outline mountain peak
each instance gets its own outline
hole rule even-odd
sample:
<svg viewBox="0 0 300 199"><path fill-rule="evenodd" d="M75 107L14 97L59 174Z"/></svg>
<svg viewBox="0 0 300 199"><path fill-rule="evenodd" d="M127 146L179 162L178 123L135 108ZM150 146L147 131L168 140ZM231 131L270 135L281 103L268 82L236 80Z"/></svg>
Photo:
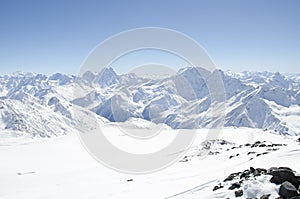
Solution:
<svg viewBox="0 0 300 199"><path fill-rule="evenodd" d="M110 67L105 67L107 68L103 68L100 73L97 74L95 78L96 83L98 83L101 87L105 87L110 86L118 82L119 78L119 77L114 70Z"/></svg>

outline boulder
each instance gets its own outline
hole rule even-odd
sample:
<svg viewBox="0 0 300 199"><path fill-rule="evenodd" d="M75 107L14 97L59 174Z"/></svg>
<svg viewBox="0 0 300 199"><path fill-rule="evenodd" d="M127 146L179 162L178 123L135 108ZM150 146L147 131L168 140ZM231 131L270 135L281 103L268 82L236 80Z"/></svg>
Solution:
<svg viewBox="0 0 300 199"><path fill-rule="evenodd" d="M232 190L237 189L241 187L241 184L236 182L237 183L234 183L227 189Z"/></svg>
<svg viewBox="0 0 300 199"><path fill-rule="evenodd" d="M293 171L289 168L284 167L280 167L278 168L273 168L269 169L268 173L266 174L272 175L272 179L271 177L270 182L274 183L278 185L283 183L283 182L287 181L294 185L297 189L299 187L300 183L298 179L295 175Z"/></svg>
<svg viewBox="0 0 300 199"><path fill-rule="evenodd" d="M235 190L235 195L236 197L240 197L243 196L243 190L237 190L236 192Z"/></svg>
<svg viewBox="0 0 300 199"><path fill-rule="evenodd" d="M284 199L289 199L296 196L300 196L298 193L298 192L294 185L287 181L283 182L279 189L279 195Z"/></svg>
<svg viewBox="0 0 300 199"><path fill-rule="evenodd" d="M246 179L250 177L251 171L250 170L247 170L243 171L244 172L240 175L240 179L245 178L246 178Z"/></svg>
<svg viewBox="0 0 300 199"><path fill-rule="evenodd" d="M238 173L233 173L228 176L224 181L224 182L228 181L232 181L233 179L239 175L240 175L241 172L236 172Z"/></svg>

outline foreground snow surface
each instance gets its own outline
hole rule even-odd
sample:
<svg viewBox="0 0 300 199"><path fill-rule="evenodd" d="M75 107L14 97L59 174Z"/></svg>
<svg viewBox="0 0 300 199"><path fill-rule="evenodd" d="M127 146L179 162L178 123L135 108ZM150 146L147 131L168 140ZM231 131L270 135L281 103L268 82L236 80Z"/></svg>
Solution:
<svg viewBox="0 0 300 199"><path fill-rule="evenodd" d="M224 145L216 145L214 150L219 152L206 158L190 155L197 153L198 148L207 136L207 130L197 130L197 138L191 148L187 153L187 161L181 161L164 170L154 173L142 175L134 175L119 173L103 166L93 159L85 150L76 134L70 134L62 137L42 139L29 142L27 140L9 144L1 143L0 148L0 199L20 199L28 198L32 199L69 198L87 199L126 198L132 199L137 198L222 198L233 197L232 191L224 190L212 191L213 187L231 173L248 169L250 166L268 168L275 166L286 166L300 172L300 145L295 141L297 137L285 137L256 129L230 128L223 130L217 139L229 141ZM264 141L284 144L276 150L260 156L247 154L252 149L256 154L266 152L264 148L251 149L243 146L248 143L252 143L256 141ZM274 194L274 188L266 185L264 190L257 190L269 179L260 179L261 183L252 185L248 183L248 188L255 187L247 192L240 198L247 198L247 194L257 196L265 191ZM120 138L125 137L115 126L110 126L106 129L117 134ZM166 129L164 133L172 134L174 130ZM191 130L185 130L180 133L187 133Z"/></svg>

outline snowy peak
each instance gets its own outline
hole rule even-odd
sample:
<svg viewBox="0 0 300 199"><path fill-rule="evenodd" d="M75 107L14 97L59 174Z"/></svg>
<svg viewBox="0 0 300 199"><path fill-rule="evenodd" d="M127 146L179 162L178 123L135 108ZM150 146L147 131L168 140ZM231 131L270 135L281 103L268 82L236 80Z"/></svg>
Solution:
<svg viewBox="0 0 300 199"><path fill-rule="evenodd" d="M216 70L212 72L200 68L188 67L180 70L173 76L164 79L154 80L139 78L132 74L126 74L119 77L118 81L115 81L113 89L109 87L102 87L102 96L101 100L95 107L91 109L101 116L105 117L114 122L121 122L133 117L141 118L158 123L164 123L169 125L173 128L193 128L208 127L212 125L217 125L216 121L220 120L220 111L216 110L223 105L228 108L224 110L225 120L225 125L230 126L260 128L273 130L282 134L295 133L295 128L290 128L286 119L279 113L278 109L287 109L293 106L298 105L300 96L299 92L293 91L296 82L285 76L278 73L253 73L254 78L251 80L251 73L239 74L228 73L220 70ZM222 79L226 98L223 102L217 102L211 101L210 92L206 83L216 81L219 76ZM104 74L112 73L111 69L109 69ZM106 85L113 85L109 83Z"/></svg>
<svg viewBox="0 0 300 199"><path fill-rule="evenodd" d="M173 128L207 128L220 125L224 115L224 126L245 127L267 129L282 134L299 134L300 112L300 76L284 75L279 73L259 72L250 72L236 73L217 70L210 72L201 68L189 67L180 70L172 76L158 79L143 78L131 73L119 75L111 68L105 68L97 74L88 71L81 77L70 76L58 73L48 77L42 74L26 73L17 73L10 75L0 76L0 96L6 111L1 114L3 129L18 129L25 132L36 134L40 134L36 127L30 127L33 120L42 125L48 120L61 121L60 126L67 126L74 122L71 109L82 109L105 118L112 122L123 122L135 117L158 123L164 123ZM209 82L212 86L218 79L222 79L221 87L208 87ZM74 98L74 90L78 86L81 90L78 96ZM34 115L46 113L50 116L43 119ZM220 100L212 97L212 93L225 97ZM43 129L51 135L56 133L52 130ZM22 120L22 124L16 121ZM22 128L23 122L26 127ZM14 108L14 104L19 105ZM35 109L40 109L37 113Z"/></svg>
<svg viewBox="0 0 300 199"><path fill-rule="evenodd" d="M102 87L110 86L118 82L119 78L119 77L112 68L105 68L96 76L96 80L95 81Z"/></svg>
<svg viewBox="0 0 300 199"><path fill-rule="evenodd" d="M60 84L58 85L64 85L69 84L73 82L75 78L74 76L70 76L59 73L56 73L49 77L49 80L56 81Z"/></svg>
<svg viewBox="0 0 300 199"><path fill-rule="evenodd" d="M285 75L278 72L274 73L270 72L251 72L247 71L239 73L235 73L230 71L226 71L226 75L232 77L239 79L243 82L250 85L256 86L260 86L279 87L284 89L293 90L299 90L300 82L300 80L299 75Z"/></svg>
<svg viewBox="0 0 300 199"><path fill-rule="evenodd" d="M119 81L119 77L120 78L112 68L103 68L100 72L96 74L90 71L86 71L82 76L82 80L83 80L88 84L93 85L91 84L96 84L93 86L95 86L99 85L101 88L108 87L112 85L117 83Z"/></svg>

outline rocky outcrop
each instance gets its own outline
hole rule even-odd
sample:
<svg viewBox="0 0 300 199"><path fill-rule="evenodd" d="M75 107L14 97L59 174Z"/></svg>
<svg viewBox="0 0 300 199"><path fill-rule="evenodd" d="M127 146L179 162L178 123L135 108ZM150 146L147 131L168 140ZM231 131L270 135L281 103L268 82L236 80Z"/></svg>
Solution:
<svg viewBox="0 0 300 199"><path fill-rule="evenodd" d="M241 172L236 172L231 174L220 183L213 188L213 191L218 191L225 188L229 190L233 190L235 197L240 197L242 196L247 198L266 199L270 198L287 199L300 199L299 187L300 189L300 178L291 168L285 167L273 167L269 169L259 168L255 168L251 167ZM259 176L269 176L270 178L269 183L273 183L279 187L278 195L272 195L267 193L253 197L249 197L247 194L249 187L244 187L245 184L249 184L249 182L256 184L257 178Z"/></svg>
<svg viewBox="0 0 300 199"><path fill-rule="evenodd" d="M271 177L270 182L277 184L277 185L280 184L284 183L285 181L289 182L294 186L298 188L300 184L300 183L299 179L295 176L294 172L290 168L284 167L281 167L277 168L270 168L267 174L272 175L272 179Z"/></svg>
<svg viewBox="0 0 300 199"><path fill-rule="evenodd" d="M287 181L285 181L285 183L284 181L280 187L279 191L279 195L284 199L288 199L296 197L299 197L300 196L297 189L296 189L294 185Z"/></svg>

